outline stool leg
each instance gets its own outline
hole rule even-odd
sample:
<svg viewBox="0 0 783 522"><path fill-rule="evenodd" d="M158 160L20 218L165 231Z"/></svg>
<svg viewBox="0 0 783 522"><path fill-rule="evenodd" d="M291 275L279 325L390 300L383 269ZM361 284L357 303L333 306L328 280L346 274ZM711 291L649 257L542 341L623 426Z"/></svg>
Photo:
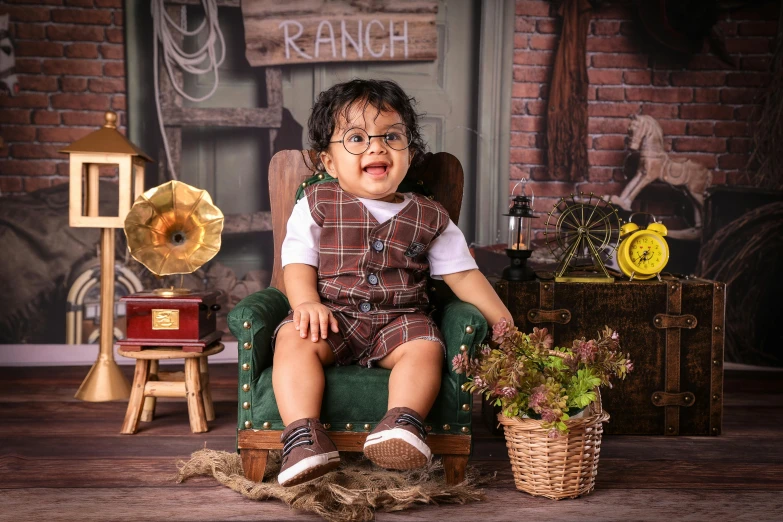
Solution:
<svg viewBox="0 0 783 522"><path fill-rule="evenodd" d="M199 357L199 370L201 379L202 393L206 419L208 421L213 421L215 418L214 408L211 393L207 357Z"/></svg>
<svg viewBox="0 0 783 522"><path fill-rule="evenodd" d="M149 367L149 360L138 359L136 363L133 384L124 422L121 430L121 434L133 434L137 431L139 419L144 402L144 393Z"/></svg>
<svg viewBox="0 0 783 522"><path fill-rule="evenodd" d="M208 431L203 399L198 359L194 358L187 358L185 361L185 379L186 393L191 430L194 433L200 433Z"/></svg>
<svg viewBox="0 0 783 522"><path fill-rule="evenodd" d="M141 414L140 421L145 422L150 422L153 420L156 403L156 397L145 397L143 409ZM148 381L157 381L158 379L159 360L151 360L149 372Z"/></svg>

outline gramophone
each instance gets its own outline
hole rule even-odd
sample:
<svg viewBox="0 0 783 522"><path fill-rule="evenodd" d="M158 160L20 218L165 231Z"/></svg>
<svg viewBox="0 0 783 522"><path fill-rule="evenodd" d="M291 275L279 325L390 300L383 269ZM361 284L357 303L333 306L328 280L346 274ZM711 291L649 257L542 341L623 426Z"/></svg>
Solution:
<svg viewBox="0 0 783 522"><path fill-rule="evenodd" d="M213 203L207 192L177 181L171 181L147 191L136 200L124 222L124 229L131 256L157 276L192 273L215 256L220 249L224 215ZM127 296L120 299L126 306L127 338L118 342L124 351L137 351L147 347L181 346L183 351L200 352L221 338L222 332L216 330L216 314L221 306L216 303L218 292L197 292L182 288L182 276L179 288L163 288Z"/></svg>

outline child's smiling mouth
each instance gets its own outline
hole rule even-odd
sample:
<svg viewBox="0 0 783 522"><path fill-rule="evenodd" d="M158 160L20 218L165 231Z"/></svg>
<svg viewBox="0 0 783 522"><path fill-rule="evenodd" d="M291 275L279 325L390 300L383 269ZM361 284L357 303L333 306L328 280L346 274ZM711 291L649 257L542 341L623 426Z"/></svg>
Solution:
<svg viewBox="0 0 783 522"><path fill-rule="evenodd" d="M363 167L363 171L368 174L374 177L381 177L386 175L389 169L389 164L382 162L373 162Z"/></svg>

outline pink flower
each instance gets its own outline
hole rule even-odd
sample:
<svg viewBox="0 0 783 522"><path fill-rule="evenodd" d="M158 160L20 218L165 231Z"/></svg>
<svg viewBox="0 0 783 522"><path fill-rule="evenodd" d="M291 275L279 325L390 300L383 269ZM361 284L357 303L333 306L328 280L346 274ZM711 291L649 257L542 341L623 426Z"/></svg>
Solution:
<svg viewBox="0 0 783 522"><path fill-rule="evenodd" d="M545 385L540 385L532 390L532 393L529 399L529 407L535 410L540 407L541 404L545 402L546 398Z"/></svg>
<svg viewBox="0 0 783 522"><path fill-rule="evenodd" d="M515 389L511 387L505 387L503 388L502 389L502 393L505 397L510 399L514 397L517 393Z"/></svg>
<svg viewBox="0 0 783 522"><path fill-rule="evenodd" d="M536 344L540 343L544 349L548 350L552 348L553 344L553 337L549 334L547 328L540 328L534 327L533 332L530 337L532 342Z"/></svg>
<svg viewBox="0 0 783 522"><path fill-rule="evenodd" d="M627 359L625 364L626 368L626 372L632 372L634 367L632 361L629 359Z"/></svg>
<svg viewBox="0 0 783 522"><path fill-rule="evenodd" d="M489 356L491 352L491 348L490 347L485 345L482 349L481 351L481 355L487 357L485 356Z"/></svg>
<svg viewBox="0 0 783 522"><path fill-rule="evenodd" d="M583 361L587 363L592 363L595 359L597 349L593 340L585 342L580 342L578 346L575 351L578 357Z"/></svg>
<svg viewBox="0 0 783 522"><path fill-rule="evenodd" d="M500 343L510 330L510 326L507 319L503 316L497 323L493 325L492 330L492 340L495 342Z"/></svg>
<svg viewBox="0 0 783 522"><path fill-rule="evenodd" d="M557 413L554 411L550 409L544 409L541 413L543 422L552 423L556 421L557 421L558 417Z"/></svg>
<svg viewBox="0 0 783 522"><path fill-rule="evenodd" d="M613 331L611 335L611 339L617 341L619 341L619 336L618 332L614 331Z"/></svg>
<svg viewBox="0 0 783 522"><path fill-rule="evenodd" d="M560 436L560 434L558 430L554 428L547 433L547 437L551 439L559 438Z"/></svg>
<svg viewBox="0 0 783 522"><path fill-rule="evenodd" d="M481 388L485 386L485 382L479 377L475 377L473 380L473 384L478 388Z"/></svg>
<svg viewBox="0 0 783 522"><path fill-rule="evenodd" d="M453 357L452 364L454 372L458 374L462 374L465 370L467 366L468 361L464 354L461 353Z"/></svg>

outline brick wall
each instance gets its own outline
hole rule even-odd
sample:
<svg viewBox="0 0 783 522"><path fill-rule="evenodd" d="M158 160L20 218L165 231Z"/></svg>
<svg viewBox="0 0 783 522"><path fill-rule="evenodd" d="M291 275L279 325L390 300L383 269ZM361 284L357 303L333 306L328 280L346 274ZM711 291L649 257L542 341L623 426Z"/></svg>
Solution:
<svg viewBox="0 0 783 522"><path fill-rule="evenodd" d="M58 150L100 127L104 121L104 111L111 109L118 113L121 124L120 131L125 133L126 97L122 0L4 0L0 14L10 14L10 31L16 55L16 71L18 75L20 91L14 98L0 93L0 133L6 144L0 151L0 192L4 195L31 191L68 181L68 158Z"/></svg>
<svg viewBox="0 0 783 522"><path fill-rule="evenodd" d="M590 168L584 180L576 183L548 181L545 150L547 92L561 27L560 18L552 15L548 0L517 0L516 7L513 78L510 169L511 187L522 177L531 179L537 199L536 210L548 212L560 197L578 191L618 195L634 172L625 163L629 153L625 141L631 114L645 114L656 118L663 128L666 150L676 157L693 159L713 169L713 184L749 184L746 166L750 149L751 118L759 94L769 79L768 69L774 48L779 5L775 2L726 14L719 24L726 36L726 47L739 66L735 69L706 52L680 62L658 50L638 34L642 29L630 7L602 8L594 14L587 36L587 61L589 80L588 152ZM658 193L660 200L643 203L648 211L669 216L665 221L677 228L676 209L669 192ZM645 195L655 194L655 190L646 189Z"/></svg>

